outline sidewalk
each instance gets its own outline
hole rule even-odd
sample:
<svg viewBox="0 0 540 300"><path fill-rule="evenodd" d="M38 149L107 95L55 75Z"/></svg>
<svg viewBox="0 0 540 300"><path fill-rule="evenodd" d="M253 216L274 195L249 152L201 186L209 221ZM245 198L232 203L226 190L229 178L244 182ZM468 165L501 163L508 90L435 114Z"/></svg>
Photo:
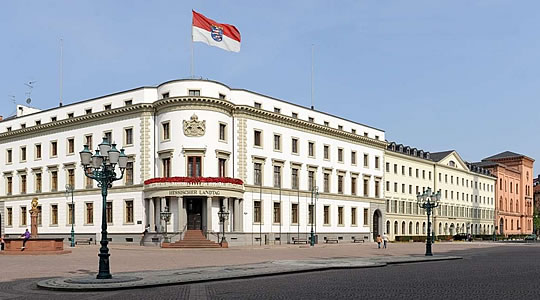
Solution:
<svg viewBox="0 0 540 300"><path fill-rule="evenodd" d="M166 249L126 245L110 245L110 264L113 277L116 273L181 269L199 267L251 264L285 260L297 260L339 258L357 258L397 256L423 255L425 250L425 243L390 243L388 249L377 249L376 243L355 244L328 244L318 245L314 247L293 245L250 247L236 247L225 249ZM2 269L0 281L9 281L22 278L65 277L70 277L96 274L98 266L98 255L99 244L89 246L78 246L72 249L72 253L63 255L15 256L8 256L0 255L0 265ZM453 243L437 243L433 245L433 254L438 255L444 255L448 252L471 249L480 249L489 247L512 246L493 243L475 243L455 242Z"/></svg>

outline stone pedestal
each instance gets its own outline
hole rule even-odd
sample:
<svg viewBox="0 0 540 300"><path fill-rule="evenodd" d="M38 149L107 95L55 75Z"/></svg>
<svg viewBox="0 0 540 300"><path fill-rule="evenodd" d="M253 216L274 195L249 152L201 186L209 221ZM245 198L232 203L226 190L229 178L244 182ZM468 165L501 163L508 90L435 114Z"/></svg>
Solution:
<svg viewBox="0 0 540 300"><path fill-rule="evenodd" d="M31 216L31 229L30 234L31 232L31 238L34 239L38 237L38 220L37 222L38 216L38 210L36 209L32 209L30 210Z"/></svg>
<svg viewBox="0 0 540 300"><path fill-rule="evenodd" d="M29 255L52 254L59 254L72 253L68 250L64 250L63 238L31 238L26 242L25 249L21 250L23 242L23 239L9 239L4 239L5 247L4 251L0 252L0 254L9 255Z"/></svg>

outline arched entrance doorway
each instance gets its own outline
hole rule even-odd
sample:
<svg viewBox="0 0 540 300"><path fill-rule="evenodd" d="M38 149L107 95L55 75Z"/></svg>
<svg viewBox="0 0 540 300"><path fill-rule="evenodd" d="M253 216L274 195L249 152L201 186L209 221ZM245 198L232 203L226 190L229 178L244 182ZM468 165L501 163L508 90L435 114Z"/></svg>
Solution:
<svg viewBox="0 0 540 300"><path fill-rule="evenodd" d="M500 235L504 234L504 219L502 218L500 219L499 228L499 233Z"/></svg>
<svg viewBox="0 0 540 300"><path fill-rule="evenodd" d="M376 209L373 215L373 240L375 240L377 236L378 235L382 235L381 230L383 228L382 223L382 215L380 211L381 210Z"/></svg>

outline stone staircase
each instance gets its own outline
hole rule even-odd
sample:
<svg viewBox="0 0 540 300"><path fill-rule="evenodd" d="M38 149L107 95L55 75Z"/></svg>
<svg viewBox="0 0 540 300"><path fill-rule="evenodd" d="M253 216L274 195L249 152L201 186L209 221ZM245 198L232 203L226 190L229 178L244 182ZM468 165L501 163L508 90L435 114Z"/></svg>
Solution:
<svg viewBox="0 0 540 300"><path fill-rule="evenodd" d="M161 248L220 248L220 244L209 240L203 235L202 230L187 230L184 236L183 240L178 241L173 243L163 243Z"/></svg>

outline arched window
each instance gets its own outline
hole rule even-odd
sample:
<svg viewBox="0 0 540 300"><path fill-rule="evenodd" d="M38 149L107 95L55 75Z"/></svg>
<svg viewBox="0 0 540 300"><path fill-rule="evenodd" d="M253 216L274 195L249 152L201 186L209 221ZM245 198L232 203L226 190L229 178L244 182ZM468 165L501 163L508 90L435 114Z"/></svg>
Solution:
<svg viewBox="0 0 540 300"><path fill-rule="evenodd" d="M416 222L416 234L418 235L420 233L419 230L419 222Z"/></svg>
<svg viewBox="0 0 540 300"><path fill-rule="evenodd" d="M519 200L516 200L515 207L515 212L519 212Z"/></svg>
<svg viewBox="0 0 540 300"><path fill-rule="evenodd" d="M439 235L443 234L442 233L442 223L439 223Z"/></svg>
<svg viewBox="0 0 540 300"><path fill-rule="evenodd" d="M514 221L512 218L511 223L511 230L515 229L514 228L514 222L512 221Z"/></svg>
<svg viewBox="0 0 540 300"><path fill-rule="evenodd" d="M386 223L386 233L390 235L392 233L390 232L391 226L389 219Z"/></svg>
<svg viewBox="0 0 540 300"><path fill-rule="evenodd" d="M510 203L510 212L514 211L513 210L513 201L511 198Z"/></svg>
<svg viewBox="0 0 540 300"><path fill-rule="evenodd" d="M405 235L406 235L406 225L405 221L402 221L402 234Z"/></svg>
<svg viewBox="0 0 540 300"><path fill-rule="evenodd" d="M424 221L423 224L422 229L423 227L422 233L425 234L426 234L426 224Z"/></svg>
<svg viewBox="0 0 540 300"><path fill-rule="evenodd" d="M456 163L452 160L450 161L449 161L448 165L452 167L455 167L456 165Z"/></svg>
<svg viewBox="0 0 540 300"><path fill-rule="evenodd" d="M508 223L506 219L504 220L505 226L505 230L508 230Z"/></svg>
<svg viewBox="0 0 540 300"><path fill-rule="evenodd" d="M411 222L409 222L409 232L408 230L409 235L412 235L413 233L413 223Z"/></svg>
<svg viewBox="0 0 540 300"><path fill-rule="evenodd" d="M394 235L398 235L399 234L398 227L398 223L396 220L394 223Z"/></svg>
<svg viewBox="0 0 540 300"><path fill-rule="evenodd" d="M520 230L520 224L518 219L517 222L516 229L519 230Z"/></svg>

